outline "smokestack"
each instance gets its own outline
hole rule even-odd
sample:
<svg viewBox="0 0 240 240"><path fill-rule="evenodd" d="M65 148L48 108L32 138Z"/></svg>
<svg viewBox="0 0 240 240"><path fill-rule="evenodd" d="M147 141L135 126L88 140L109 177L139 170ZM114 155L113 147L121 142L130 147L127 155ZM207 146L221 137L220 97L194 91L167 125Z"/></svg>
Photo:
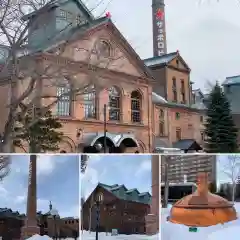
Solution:
<svg viewBox="0 0 240 240"><path fill-rule="evenodd" d="M163 56L161 55L167 54L166 33L165 18L165 7L164 0L152 0L152 12L153 32L153 51L154 57L159 56Z"/></svg>

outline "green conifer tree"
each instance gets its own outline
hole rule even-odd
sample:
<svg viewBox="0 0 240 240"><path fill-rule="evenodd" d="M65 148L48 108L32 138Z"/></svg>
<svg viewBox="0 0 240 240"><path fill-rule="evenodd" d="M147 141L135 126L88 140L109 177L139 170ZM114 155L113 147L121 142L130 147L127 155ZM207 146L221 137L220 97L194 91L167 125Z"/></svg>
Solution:
<svg viewBox="0 0 240 240"><path fill-rule="evenodd" d="M32 112L28 111L24 118L19 118L17 123L17 127L14 128L15 132L14 145L19 147L23 147L28 142L29 152L31 153L35 153L51 151L59 151L59 144L62 140L63 134L60 130L62 126L61 122L57 118L53 116L51 111L49 110L34 123L35 124L29 125L32 121ZM36 113L38 111L35 109ZM30 127L26 126L30 125Z"/></svg>
<svg viewBox="0 0 240 240"><path fill-rule="evenodd" d="M237 136L238 132L237 128L236 128L231 114L230 105L224 93L218 83L216 83L211 92L208 99L207 116L205 127L206 127L205 133L206 137L205 148L205 152L212 153L234 153L238 152Z"/></svg>

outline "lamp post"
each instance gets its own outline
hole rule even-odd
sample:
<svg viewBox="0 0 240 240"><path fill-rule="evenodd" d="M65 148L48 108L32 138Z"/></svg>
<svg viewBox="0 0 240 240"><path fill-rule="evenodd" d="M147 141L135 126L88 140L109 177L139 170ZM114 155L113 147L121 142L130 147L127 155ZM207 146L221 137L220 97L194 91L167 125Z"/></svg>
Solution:
<svg viewBox="0 0 240 240"><path fill-rule="evenodd" d="M56 209L52 209L50 212L51 216L52 215L54 222L54 239L58 240L57 239L57 232L56 219L59 215L57 210Z"/></svg>
<svg viewBox="0 0 240 240"><path fill-rule="evenodd" d="M99 225L100 221L99 222L100 218L100 205L103 201L103 195L104 194L100 193L96 195L95 203L96 205L96 238L94 239L98 240Z"/></svg>

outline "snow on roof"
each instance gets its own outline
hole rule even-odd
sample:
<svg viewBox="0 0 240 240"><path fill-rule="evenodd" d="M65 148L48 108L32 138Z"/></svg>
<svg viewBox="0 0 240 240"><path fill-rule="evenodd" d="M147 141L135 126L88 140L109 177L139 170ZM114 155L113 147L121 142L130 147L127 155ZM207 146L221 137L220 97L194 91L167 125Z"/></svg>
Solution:
<svg viewBox="0 0 240 240"><path fill-rule="evenodd" d="M152 102L155 103L167 103L167 100L161 96L154 92L152 92Z"/></svg>

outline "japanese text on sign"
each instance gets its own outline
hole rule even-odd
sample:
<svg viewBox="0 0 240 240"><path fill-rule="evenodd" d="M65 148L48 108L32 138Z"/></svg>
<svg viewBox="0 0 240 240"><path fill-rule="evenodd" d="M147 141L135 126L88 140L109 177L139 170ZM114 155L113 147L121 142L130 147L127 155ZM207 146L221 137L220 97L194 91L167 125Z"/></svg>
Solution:
<svg viewBox="0 0 240 240"><path fill-rule="evenodd" d="M156 14L156 18L157 32L157 36L156 34L157 40L156 38L157 42L157 50L158 56L160 56L164 54L165 54L165 50L164 33L164 21L163 23L164 18L163 15L164 13L159 9Z"/></svg>
<svg viewBox="0 0 240 240"><path fill-rule="evenodd" d="M30 161L29 170L29 175L28 184L31 185L32 171L32 161Z"/></svg>

